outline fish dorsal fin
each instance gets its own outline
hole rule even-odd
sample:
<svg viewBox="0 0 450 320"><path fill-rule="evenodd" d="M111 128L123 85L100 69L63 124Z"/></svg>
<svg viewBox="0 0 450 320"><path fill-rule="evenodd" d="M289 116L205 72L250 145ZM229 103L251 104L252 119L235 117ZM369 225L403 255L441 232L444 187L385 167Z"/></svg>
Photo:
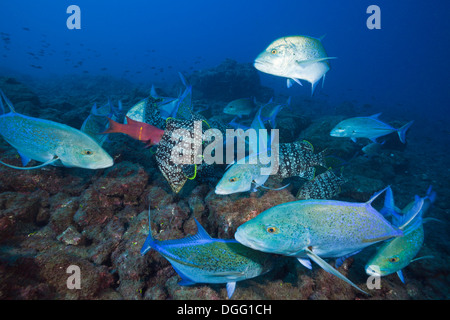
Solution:
<svg viewBox="0 0 450 320"><path fill-rule="evenodd" d="M319 41L322 41L326 36L326 34L323 35L318 38Z"/></svg>
<svg viewBox="0 0 450 320"><path fill-rule="evenodd" d="M369 118L376 119L380 118L378 117L383 113L381 112L370 116L369 117Z"/></svg>
<svg viewBox="0 0 450 320"><path fill-rule="evenodd" d="M416 196L414 205L412 207L402 218L399 222L401 225L397 227L401 230L406 230L404 229L412 230L416 229L417 226L421 224L422 220L422 216L423 210L422 210L424 202L424 199L417 196Z"/></svg>
<svg viewBox="0 0 450 320"><path fill-rule="evenodd" d="M125 116L127 121L127 124L130 125L139 125L143 123L140 122L132 119L127 116Z"/></svg>
<svg viewBox="0 0 450 320"><path fill-rule="evenodd" d="M150 96L154 98L160 98L156 91L156 90L153 84L152 85L150 93Z"/></svg>
<svg viewBox="0 0 450 320"><path fill-rule="evenodd" d="M97 109L97 105L95 102L91 109L91 112L90 113L94 115L97 115L98 114Z"/></svg>
<svg viewBox="0 0 450 320"><path fill-rule="evenodd" d="M212 239L210 235L208 233L198 221L198 220L194 218L194 220L197 226L197 230L198 228L196 235L192 236L200 239Z"/></svg>
<svg viewBox="0 0 450 320"><path fill-rule="evenodd" d="M375 193L370 199L370 200L366 202L366 205L371 206L372 202L381 194L386 191L391 187L389 186L380 191Z"/></svg>
<svg viewBox="0 0 450 320"><path fill-rule="evenodd" d="M15 109L14 108L12 103L11 102L6 96L2 90L0 90L0 93L3 98L10 109L11 112L16 113ZM1 106L2 109L4 109L3 104ZM0 97L0 101L1 103L1 99Z"/></svg>

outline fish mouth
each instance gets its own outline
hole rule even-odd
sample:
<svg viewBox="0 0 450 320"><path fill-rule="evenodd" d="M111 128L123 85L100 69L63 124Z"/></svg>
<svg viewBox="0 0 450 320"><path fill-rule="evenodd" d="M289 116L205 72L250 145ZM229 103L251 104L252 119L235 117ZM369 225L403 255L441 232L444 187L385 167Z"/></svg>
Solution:
<svg viewBox="0 0 450 320"><path fill-rule="evenodd" d="M90 167L89 165L89 169L102 169L110 167L114 165L114 162L112 158L107 160L100 162L102 163L93 163Z"/></svg>
<svg viewBox="0 0 450 320"><path fill-rule="evenodd" d="M254 62L254 66L257 70L262 71L268 68L268 64L269 65L271 64L265 61L263 62L260 60L256 59Z"/></svg>
<svg viewBox="0 0 450 320"><path fill-rule="evenodd" d="M365 270L367 274L371 276L375 276L379 277L383 275L384 274L378 265L366 265Z"/></svg>
<svg viewBox="0 0 450 320"><path fill-rule="evenodd" d="M226 195L230 194L230 192L226 190L220 188L216 188L215 191L216 194L221 195Z"/></svg>
<svg viewBox="0 0 450 320"><path fill-rule="evenodd" d="M236 231L234 236L237 241L243 245L255 250L264 252L269 253L277 253L277 250L273 250L269 248L266 247L264 242L257 239L256 238L246 237L245 236L244 232L238 228L238 230Z"/></svg>

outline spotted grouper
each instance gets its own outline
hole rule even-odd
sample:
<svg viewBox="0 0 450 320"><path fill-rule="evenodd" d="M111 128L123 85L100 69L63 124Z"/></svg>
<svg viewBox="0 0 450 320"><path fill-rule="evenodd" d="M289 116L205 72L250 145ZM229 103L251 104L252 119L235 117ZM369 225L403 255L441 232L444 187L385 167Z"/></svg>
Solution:
<svg viewBox="0 0 450 320"><path fill-rule="evenodd" d="M329 200L303 200L286 203L272 207L240 226L235 233L236 240L251 248L265 252L297 257L302 264L311 269L310 259L326 270L352 285L359 290L364 292L321 258L334 258L346 256L353 254L372 244L388 239L402 235L402 231L392 226L371 204L387 188L375 194L367 203L357 203Z"/></svg>

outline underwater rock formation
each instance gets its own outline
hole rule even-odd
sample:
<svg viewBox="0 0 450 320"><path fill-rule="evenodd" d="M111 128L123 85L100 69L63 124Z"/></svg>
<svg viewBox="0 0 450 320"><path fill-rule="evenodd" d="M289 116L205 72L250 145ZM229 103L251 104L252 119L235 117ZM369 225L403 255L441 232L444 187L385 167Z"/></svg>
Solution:
<svg viewBox="0 0 450 320"><path fill-rule="evenodd" d="M254 69L251 63L239 63L231 59L227 59L216 67L204 70L195 71L188 77L189 81L193 88L193 96L198 99L202 98L212 100L227 101L247 97L255 97L261 101L267 101L274 94L272 89L261 86L258 71Z"/></svg>

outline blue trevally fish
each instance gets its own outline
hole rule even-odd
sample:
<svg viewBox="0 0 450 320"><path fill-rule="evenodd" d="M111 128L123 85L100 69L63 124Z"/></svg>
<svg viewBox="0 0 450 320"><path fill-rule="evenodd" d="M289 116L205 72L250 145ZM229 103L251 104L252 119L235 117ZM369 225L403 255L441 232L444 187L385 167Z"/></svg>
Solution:
<svg viewBox="0 0 450 320"><path fill-rule="evenodd" d="M95 103L91 109L90 113L81 126L80 130L90 136L99 143L100 147L105 142L108 136L107 134L100 134L108 129L109 123L108 117L109 118L115 121L120 121L119 119L122 115L122 111L123 109L121 101L119 101L119 107L114 107L111 101L108 98L108 103L101 107L97 107Z"/></svg>
<svg viewBox="0 0 450 320"><path fill-rule="evenodd" d="M415 121L411 121L399 128L395 128L377 119L382 114L380 113L367 117L355 117L344 120L339 123L331 130L330 135L336 137L346 137L351 138L352 141L356 142L356 138L367 138L375 142L377 138L387 135L393 132L397 132L400 140L402 143L406 143L406 132Z"/></svg>
<svg viewBox="0 0 450 320"><path fill-rule="evenodd" d="M279 112L286 106L290 108L291 101L291 97L289 97L286 102L285 104L281 103L277 103L273 101L273 97L267 103L262 106L261 114L261 118L265 123L267 120L272 128L276 128L276 118Z"/></svg>
<svg viewBox="0 0 450 320"><path fill-rule="evenodd" d="M230 102L224 107L223 112L226 114L235 115L240 118L243 116L248 116L253 113L256 106L255 98L239 98L241 99L236 99Z"/></svg>
<svg viewBox="0 0 450 320"><path fill-rule="evenodd" d="M78 130L67 125L47 120L22 115L16 112L12 104L7 98L0 90L1 95L9 107L11 111L0 116L0 133L7 142L16 149L21 157L23 166L26 166L31 159L44 163L33 167L19 167L7 164L1 161L0 163L12 168L26 170L34 169L43 167L47 165L61 165L67 167L77 167L91 169L99 169L109 167L113 165L113 160L109 154L93 139L88 135ZM0 107L4 110L2 99L0 97Z"/></svg>
<svg viewBox="0 0 450 320"><path fill-rule="evenodd" d="M319 39L308 36L297 35L299 36L289 36L280 38L271 43L264 51L257 56L254 63L254 67L258 70L265 73L287 78L287 84L288 88L292 86L292 80L301 85L300 80L305 80L311 83L311 94L313 94L317 83L321 79L325 80L325 75L330 69L329 60L336 57L328 57L321 41L323 37Z"/></svg>
<svg viewBox="0 0 450 320"><path fill-rule="evenodd" d="M404 283L404 278L402 270L412 262L427 258L431 258L431 256L424 256L414 259L422 247L424 240L424 232L423 223L427 220L422 218L435 200L436 194L430 186L425 197L420 197L416 195L414 201L411 202L401 211L394 206L392 191L387 193L384 210L386 214L392 216L393 224L403 231L404 236L393 239L383 244L369 260L365 266L365 270L368 275L387 276L396 272L400 279Z"/></svg>
<svg viewBox="0 0 450 320"><path fill-rule="evenodd" d="M263 186L269 177L266 170L274 163L264 164L258 161L258 153L253 153L248 156L242 161L229 165L228 169L218 183L215 189L216 194L226 195L241 192L251 191L254 192L259 187L274 190L280 190L288 186L289 184L277 189L273 189ZM297 141L293 143L283 143L279 144L278 162L277 159L278 168L276 176L283 179L296 176L310 180L314 179L315 171L315 167L326 167L324 155L324 151L315 154L312 144L305 140L303 141Z"/></svg>
<svg viewBox="0 0 450 320"><path fill-rule="evenodd" d="M147 122L146 115L146 108L150 107L148 106L149 102L154 103L157 105L158 112L160 117L165 120L169 118L185 118L183 114L178 114L179 110L183 111L182 103L188 100L189 107L191 102L190 97L192 88L187 82L184 76L180 72L179 74L180 78L185 88L184 92L180 93L177 98L168 97L164 97L157 94L154 86L152 86L151 91L149 97L140 101L130 108L126 115L130 119L141 122Z"/></svg>
<svg viewBox="0 0 450 320"><path fill-rule="evenodd" d="M359 290L366 293L321 258L338 258L356 253L368 246L378 242L403 235L402 231L390 224L371 204L385 189L377 193L367 203L357 203L329 200L303 200L286 203L275 206L261 213L254 218L239 226L235 234L235 239L246 246L260 251L296 257L304 266L311 268L310 258L325 270L350 284Z"/></svg>
<svg viewBox="0 0 450 320"><path fill-rule="evenodd" d="M212 238L194 217L198 230L195 235L180 239L161 241L156 240L152 237L150 210L149 211L149 234L141 250L141 254L143 255L153 248L167 259L181 278L180 285L193 285L197 283L226 283L227 292L228 298L231 298L235 290L236 282L256 277L269 271L273 268L273 255L254 250L243 245L233 239L218 239Z"/></svg>

